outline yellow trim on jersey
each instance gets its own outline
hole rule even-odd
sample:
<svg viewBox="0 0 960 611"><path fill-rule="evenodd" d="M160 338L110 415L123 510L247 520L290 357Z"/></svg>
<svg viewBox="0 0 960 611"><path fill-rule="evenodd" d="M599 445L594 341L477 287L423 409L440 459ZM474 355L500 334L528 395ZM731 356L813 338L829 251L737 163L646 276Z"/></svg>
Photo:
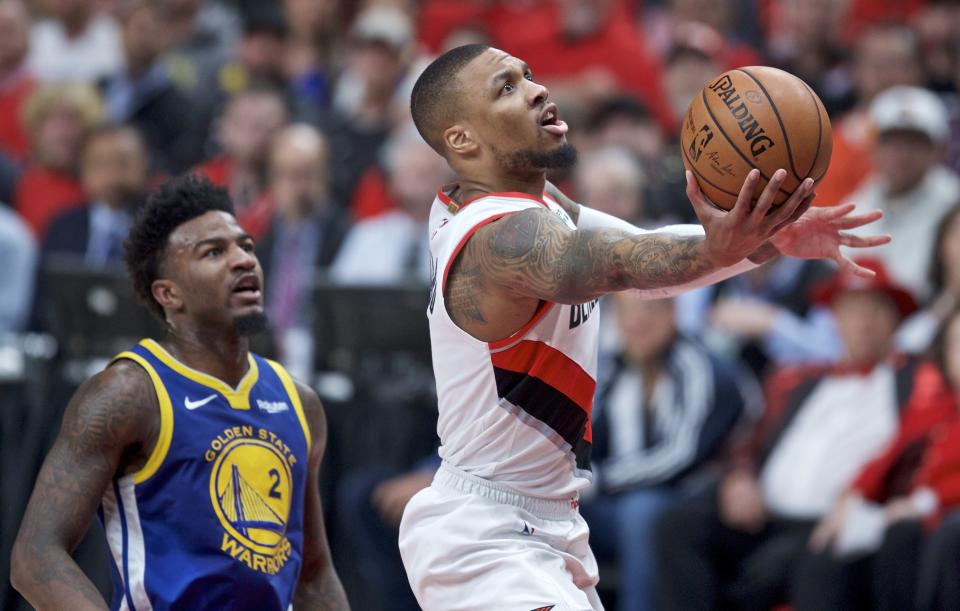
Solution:
<svg viewBox="0 0 960 611"><path fill-rule="evenodd" d="M250 410L249 393L258 380L259 376L258 366L252 355L248 354L249 369L235 389L231 387L221 380L210 375L194 369L177 360L158 343L151 339L144 339L139 343L163 363L181 375L195 382L208 387L222 394L228 401L233 409Z"/></svg>
<svg viewBox="0 0 960 611"><path fill-rule="evenodd" d="M159 468L165 459L172 441L174 422L172 404L168 393L158 374L149 362L141 356L132 352L126 351L117 355L112 362L122 359L132 360L145 370L151 379L157 396L160 410L160 428L156 443L144 466L139 470L132 474L134 484L139 484L148 480Z"/></svg>
<svg viewBox="0 0 960 611"><path fill-rule="evenodd" d="M307 444L308 453L312 443L312 438L297 388L288 372L278 363L272 360L266 359L278 376L292 403L304 432Z"/></svg>

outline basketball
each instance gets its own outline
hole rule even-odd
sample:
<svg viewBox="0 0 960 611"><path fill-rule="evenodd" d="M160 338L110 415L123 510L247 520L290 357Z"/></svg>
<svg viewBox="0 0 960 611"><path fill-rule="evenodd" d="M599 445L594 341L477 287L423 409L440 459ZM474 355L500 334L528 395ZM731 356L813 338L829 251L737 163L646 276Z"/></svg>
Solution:
<svg viewBox="0 0 960 611"><path fill-rule="evenodd" d="M829 119L820 99L803 80L787 72L770 67L750 66L727 71L709 82L695 97L687 111L681 130L681 151L685 167L693 172L705 196L718 207L728 210L735 204L740 189L748 173L755 167L761 172L761 187L765 186L775 171L783 167L787 175L774 204L782 204L807 176L817 184L823 179L829 164L832 148L832 131Z"/></svg>

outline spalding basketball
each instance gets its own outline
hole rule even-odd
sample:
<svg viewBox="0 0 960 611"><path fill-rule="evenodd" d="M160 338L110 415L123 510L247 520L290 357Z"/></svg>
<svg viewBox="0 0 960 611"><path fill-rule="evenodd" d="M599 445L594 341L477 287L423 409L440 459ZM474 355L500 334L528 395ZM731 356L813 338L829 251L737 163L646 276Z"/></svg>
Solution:
<svg viewBox="0 0 960 611"><path fill-rule="evenodd" d="M731 209L735 203L740 189L750 169L757 168L761 174L761 187L765 185L776 170L783 168L788 174L774 203L782 204L807 176L819 183L827 172L832 150L832 131L829 119L821 101L805 82L792 74L770 67L751 66L728 71L709 82L693 100L685 116L681 130L681 151L685 167L694 173L705 196L720 208Z"/></svg>

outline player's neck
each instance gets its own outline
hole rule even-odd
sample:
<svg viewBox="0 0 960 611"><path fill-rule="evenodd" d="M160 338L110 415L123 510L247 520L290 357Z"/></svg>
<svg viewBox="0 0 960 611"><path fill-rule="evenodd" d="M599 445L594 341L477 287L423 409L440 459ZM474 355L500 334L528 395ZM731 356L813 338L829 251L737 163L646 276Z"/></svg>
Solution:
<svg viewBox="0 0 960 611"><path fill-rule="evenodd" d="M186 325L169 329L167 336L161 344L178 360L190 367L219 379L234 387L238 384L248 370L249 339L233 329L212 331L197 327Z"/></svg>
<svg viewBox="0 0 960 611"><path fill-rule="evenodd" d="M478 179L466 177L459 177L458 186L453 194L453 198L460 203L468 201L489 193L501 193L506 192L525 193L537 198L541 197L544 190L546 178L543 171L535 174L522 176L512 175L499 176L488 179Z"/></svg>

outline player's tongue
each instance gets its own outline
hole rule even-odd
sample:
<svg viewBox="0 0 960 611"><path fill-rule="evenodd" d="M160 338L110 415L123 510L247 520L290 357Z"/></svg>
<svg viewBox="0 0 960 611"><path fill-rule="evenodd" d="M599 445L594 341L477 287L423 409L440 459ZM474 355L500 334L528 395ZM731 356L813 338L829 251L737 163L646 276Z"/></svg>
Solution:
<svg viewBox="0 0 960 611"><path fill-rule="evenodd" d="M567 133L568 129L567 124L563 121L558 119L556 123L550 124L542 125L542 128L546 131L557 136L561 136Z"/></svg>

